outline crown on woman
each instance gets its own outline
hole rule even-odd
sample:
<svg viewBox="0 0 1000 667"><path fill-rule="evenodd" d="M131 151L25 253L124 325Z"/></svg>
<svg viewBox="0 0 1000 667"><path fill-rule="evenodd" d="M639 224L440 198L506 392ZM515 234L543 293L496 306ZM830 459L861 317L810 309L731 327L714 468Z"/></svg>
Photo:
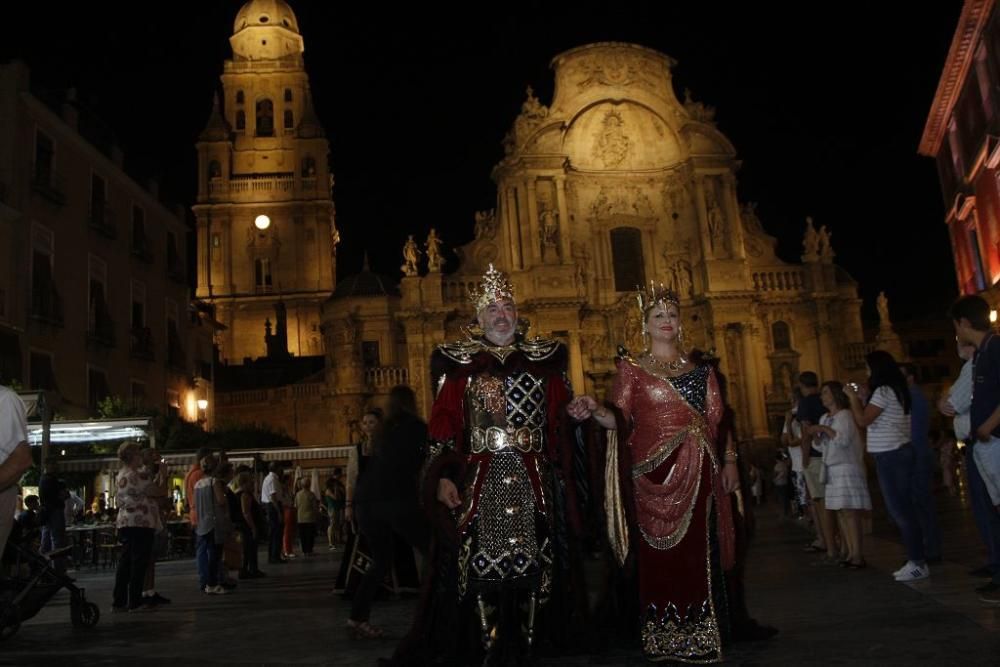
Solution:
<svg viewBox="0 0 1000 667"><path fill-rule="evenodd" d="M680 304L680 300L677 293L662 283L656 283L651 280L648 288L637 286L637 291L636 295L639 308L644 313L655 306L660 305L664 307L668 305L673 305L679 308Z"/></svg>
<svg viewBox="0 0 1000 667"><path fill-rule="evenodd" d="M503 300L514 300L513 286L510 282L506 274L495 269L490 262L488 269L477 286L469 290L469 299L475 308L477 312L492 303Z"/></svg>

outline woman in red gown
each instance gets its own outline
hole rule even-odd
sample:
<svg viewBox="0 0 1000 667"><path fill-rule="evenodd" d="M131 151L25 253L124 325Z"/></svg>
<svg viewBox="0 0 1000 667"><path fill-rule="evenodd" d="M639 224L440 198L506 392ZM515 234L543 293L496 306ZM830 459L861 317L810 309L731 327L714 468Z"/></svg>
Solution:
<svg viewBox="0 0 1000 667"><path fill-rule="evenodd" d="M710 365L694 365L684 356L678 298L661 284L640 292L638 298L649 348L637 357L622 356L607 407L585 395L573 400L568 411L577 419L593 418L609 432L606 501L609 538L620 564L631 554L637 559L643 651L648 659L703 663L721 661L721 638L713 600L710 531L713 525L729 527L718 532L722 567L731 566L733 555L731 504L721 500L739 485L735 451L727 447L720 458L715 442L723 407L716 377Z"/></svg>

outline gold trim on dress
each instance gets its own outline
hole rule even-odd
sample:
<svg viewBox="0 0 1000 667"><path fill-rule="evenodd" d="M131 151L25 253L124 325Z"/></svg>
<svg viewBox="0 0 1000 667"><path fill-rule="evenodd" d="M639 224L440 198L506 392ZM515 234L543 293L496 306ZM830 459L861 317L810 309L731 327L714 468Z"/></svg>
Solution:
<svg viewBox="0 0 1000 667"><path fill-rule="evenodd" d="M655 549L662 550L667 550L677 545L686 535L691 523L694 509L695 509L702 479L701 465L703 465L703 459L699 466L699 476L689 505L676 528L671 534L664 536L653 536L649 534L640 526L640 531L643 537L648 544Z"/></svg>
<svg viewBox="0 0 1000 667"><path fill-rule="evenodd" d="M620 483L618 463L618 436L616 430L608 430L607 435L606 462L605 473L605 492L604 505L609 542L619 566L623 565L629 550L629 535Z"/></svg>

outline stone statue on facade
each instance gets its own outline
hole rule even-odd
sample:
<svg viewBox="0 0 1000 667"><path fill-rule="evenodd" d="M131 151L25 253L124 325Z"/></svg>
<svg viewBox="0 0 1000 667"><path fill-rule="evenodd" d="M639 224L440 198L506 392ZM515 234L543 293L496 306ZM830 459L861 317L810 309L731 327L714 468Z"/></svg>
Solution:
<svg viewBox="0 0 1000 667"><path fill-rule="evenodd" d="M431 228L425 244L426 252L428 263L428 270L433 273L440 273L443 262L443 256L441 252L442 242L436 234L435 228Z"/></svg>
<svg viewBox="0 0 1000 667"><path fill-rule="evenodd" d="M492 240L495 236L497 231L495 209L491 209L486 211L478 211L474 213L475 223L474 231L476 240Z"/></svg>
<svg viewBox="0 0 1000 667"><path fill-rule="evenodd" d="M400 268L404 275L411 277L418 275L418 269L417 265L419 261L421 253L412 235L409 235L408 239L405 244L403 250L404 263Z"/></svg>
<svg viewBox="0 0 1000 667"><path fill-rule="evenodd" d="M719 253L725 251L724 226L724 220L722 212L715 194L711 189L708 189L706 197L708 224L713 251Z"/></svg>
<svg viewBox="0 0 1000 667"><path fill-rule="evenodd" d="M558 213L550 208L542 211L539 215L540 230L539 231L543 246L553 248L557 246L558 242Z"/></svg>
<svg viewBox="0 0 1000 667"><path fill-rule="evenodd" d="M676 261L671 270L673 288L681 298L687 298L692 296L693 290L693 284L690 264L682 259Z"/></svg>
<svg viewBox="0 0 1000 667"><path fill-rule="evenodd" d="M880 320L880 329L886 329L891 328L891 322L889 314L889 306L888 299L884 291L881 290L876 300L876 304Z"/></svg>
<svg viewBox="0 0 1000 667"><path fill-rule="evenodd" d="M819 241L819 237L815 229L812 217L806 217L806 228L803 240L803 248L804 252L803 257L804 260L814 260L818 257Z"/></svg>
<svg viewBox="0 0 1000 667"><path fill-rule="evenodd" d="M529 85L526 89L526 98L521 107L521 114L525 119L537 121L544 119L548 114L548 108L540 103L539 99L535 96L533 88Z"/></svg>
<svg viewBox="0 0 1000 667"><path fill-rule="evenodd" d="M818 235L818 253L821 260L828 261L832 260L835 254L832 248L831 241L832 233L828 231L826 226L822 225L819 230Z"/></svg>
<svg viewBox="0 0 1000 667"><path fill-rule="evenodd" d="M703 103L694 101L690 89L685 89L684 94L685 98L684 105L685 109L692 120L708 124L714 125L716 112L714 108Z"/></svg>

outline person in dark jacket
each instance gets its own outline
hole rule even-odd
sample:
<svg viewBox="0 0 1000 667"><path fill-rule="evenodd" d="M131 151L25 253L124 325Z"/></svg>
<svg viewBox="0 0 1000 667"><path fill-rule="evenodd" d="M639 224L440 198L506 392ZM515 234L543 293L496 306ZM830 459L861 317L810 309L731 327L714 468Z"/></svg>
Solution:
<svg viewBox="0 0 1000 667"><path fill-rule="evenodd" d="M390 391L386 418L374 434L372 454L364 475L360 476L354 495L354 512L360 531L370 547L373 563L362 580L354 596L351 614L346 626L352 638L375 638L383 636L381 629L369 625L371 605L378 588L393 560L393 533L424 554L429 542L430 532L418 500L418 479L427 439L427 426L417 415L415 394L408 386L396 386Z"/></svg>

